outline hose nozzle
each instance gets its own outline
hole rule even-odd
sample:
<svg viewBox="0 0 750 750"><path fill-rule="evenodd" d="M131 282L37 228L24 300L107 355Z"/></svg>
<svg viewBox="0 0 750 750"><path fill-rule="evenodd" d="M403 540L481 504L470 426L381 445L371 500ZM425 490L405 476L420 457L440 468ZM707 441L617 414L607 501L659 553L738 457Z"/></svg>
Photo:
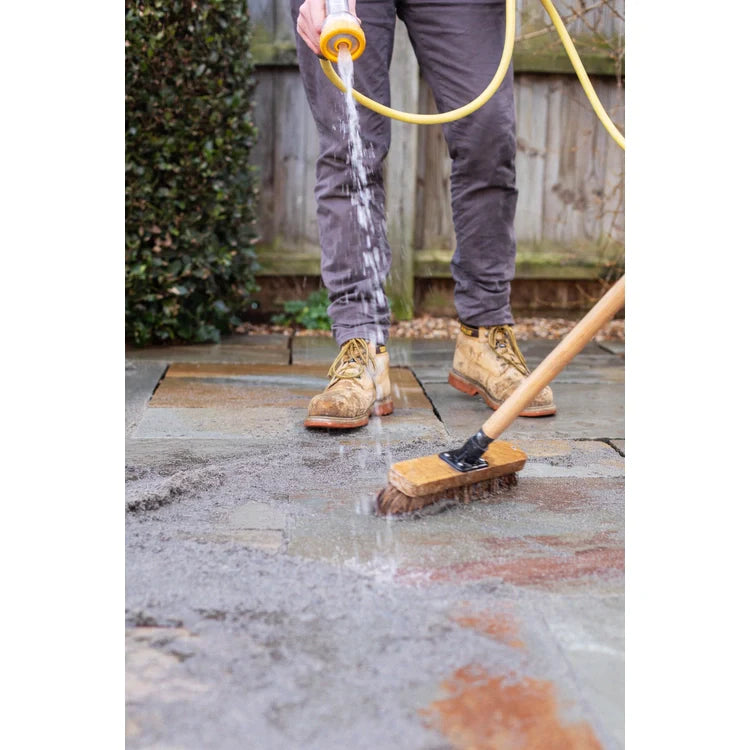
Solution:
<svg viewBox="0 0 750 750"><path fill-rule="evenodd" d="M326 0L327 15L321 32L320 45L323 55L332 62L337 62L340 50L345 48L349 50L352 60L356 60L364 51L366 43L364 33L358 21L349 11L347 0Z"/></svg>

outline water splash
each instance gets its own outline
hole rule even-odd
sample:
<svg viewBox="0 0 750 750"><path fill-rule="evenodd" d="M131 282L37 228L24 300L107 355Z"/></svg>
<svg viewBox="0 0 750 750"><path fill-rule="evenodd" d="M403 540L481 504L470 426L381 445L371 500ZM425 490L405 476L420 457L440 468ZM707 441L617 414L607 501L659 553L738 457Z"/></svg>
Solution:
<svg viewBox="0 0 750 750"><path fill-rule="evenodd" d="M353 93L354 66L348 49L342 48L339 52L338 65L340 76L345 86L345 96L346 118L345 127L348 140L348 155L352 176L353 188L351 198L364 241L360 258L355 258L353 262L361 262L370 286L370 296L380 310L388 305L382 286L386 275L385 230L384 226L377 231L372 211L374 200L373 190L369 183L365 159L365 150L361 134L359 115ZM374 330L371 338L378 343L384 343L384 339L380 330ZM377 434L375 450L377 455L382 455L381 435ZM382 430L379 420L374 421L379 434ZM366 299L364 304L370 307Z"/></svg>
<svg viewBox="0 0 750 750"><path fill-rule="evenodd" d="M343 48L339 51L338 64L340 76L345 86L346 121L345 125L348 139L349 161L352 170L353 188L351 199L364 240L364 245L361 260L372 284L372 295L379 307L385 306L387 302L381 283L385 276L385 256L384 249L376 239L379 235L384 237L385 231L377 232L371 208L374 198L372 189L368 183L368 177L365 162L365 151L361 135L359 116L353 93L354 66L348 49Z"/></svg>
<svg viewBox="0 0 750 750"><path fill-rule="evenodd" d="M354 189L352 196L352 201L357 211L358 221L365 233L368 250L372 245L372 238L374 227L371 209L372 197L372 192L367 183L367 176L364 158L364 148L360 131L359 118L353 93L353 62L347 49L342 49L338 61L340 74L346 88L345 96L346 110L346 123L349 146L349 159L353 174Z"/></svg>

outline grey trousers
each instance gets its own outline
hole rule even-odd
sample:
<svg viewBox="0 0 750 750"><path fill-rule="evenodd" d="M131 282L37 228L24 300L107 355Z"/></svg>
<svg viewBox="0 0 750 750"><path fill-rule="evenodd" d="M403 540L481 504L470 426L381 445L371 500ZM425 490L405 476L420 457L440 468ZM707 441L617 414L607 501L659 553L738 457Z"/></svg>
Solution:
<svg viewBox="0 0 750 750"><path fill-rule="evenodd" d="M357 104L374 229L369 240L376 249L377 264L361 262L368 239L361 230L351 196L356 184L348 160L344 97L324 76L318 59L295 33L302 80L319 135L320 150L316 170L316 196L321 249L321 275L330 297L329 311L337 344L358 336L382 344L387 338L391 312L381 290L390 267L391 251L386 237L383 163L390 145L390 119ZM471 326L512 324L509 284L514 277L516 249L514 223L517 195L515 180L515 116L511 67L496 95L474 114L442 127L452 161L451 200L457 246L450 265L455 283L455 306L461 321ZM367 39L366 51L354 62L354 86L362 93L389 106L390 102L389 70L397 15L404 21L422 73L434 95L439 112L464 105L482 92L495 73L502 53L505 30L505 0L357 0L357 12ZM295 27L301 0L290 0Z"/></svg>

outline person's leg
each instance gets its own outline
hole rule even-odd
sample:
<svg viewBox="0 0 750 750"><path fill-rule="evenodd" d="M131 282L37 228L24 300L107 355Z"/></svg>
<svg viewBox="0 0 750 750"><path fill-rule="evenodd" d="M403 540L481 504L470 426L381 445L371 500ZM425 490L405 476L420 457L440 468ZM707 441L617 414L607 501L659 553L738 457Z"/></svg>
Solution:
<svg viewBox="0 0 750 750"><path fill-rule="evenodd" d="M385 347L390 323L390 311L383 287L390 267L391 253L386 237L383 162L390 146L390 120L357 104L364 156L364 180L358 180L350 162L350 148L344 95L329 81L320 68L319 60L296 34L299 65L305 92L318 130L319 144L315 191L321 249L321 276L329 294L333 334L341 349L330 369L328 387L310 401L305 427L352 428L367 424L370 415L387 415L393 411L389 373L389 355ZM390 97L388 73L392 52L395 21L395 0L358 0L357 13L365 29L367 44L365 52L354 64L354 88L371 97L387 103ZM292 16L295 27L301 0L291 0ZM366 205L371 213L371 221L361 222L358 214Z"/></svg>
<svg viewBox="0 0 750 750"><path fill-rule="evenodd" d="M496 409L515 389L529 371L515 339L510 302L511 281L514 277L516 248L514 224L517 195L515 180L515 118L512 65L499 89L483 107L468 116L443 127L452 161L451 184L452 209L457 245L451 264L455 287L455 304L462 326L458 338L449 383L470 395L481 393L488 405ZM398 14L404 19L423 74L432 89L439 112L461 107L481 93L496 73L502 53L505 34L505 0L401 0ZM537 417L556 413L551 390L547 386L521 414Z"/></svg>
<svg viewBox="0 0 750 750"><path fill-rule="evenodd" d="M510 285L514 275L516 250L514 224L517 195L515 180L515 116L512 65L499 90L483 107L466 117L443 126L452 162L451 183L452 210L457 244L451 267L455 283L455 304L461 322L474 326L513 324L510 303ZM439 112L465 105L484 90L496 72L502 53L505 31L505 0L460 0L453 2L434 0L403 0L399 9L408 29L422 73L432 90Z"/></svg>
<svg viewBox="0 0 750 750"><path fill-rule="evenodd" d="M344 95L330 82L320 68L319 60L295 33L301 74L307 98L319 133L319 154L316 170L316 195L321 252L321 275L330 297L329 313L336 342L340 345L353 338L363 338L378 344L386 343L390 321L390 313L383 286L390 267L391 253L386 237L383 162L390 146L390 120L357 104L364 154L365 188L372 216L372 226L366 229L361 226L354 194L359 188L350 164L348 135ZM363 93L379 101L388 102L390 95L388 73L393 47L395 8L393 0L359 0L356 10L366 34L367 44L365 52L354 64L354 87ZM291 0L292 16L295 27L301 0Z"/></svg>

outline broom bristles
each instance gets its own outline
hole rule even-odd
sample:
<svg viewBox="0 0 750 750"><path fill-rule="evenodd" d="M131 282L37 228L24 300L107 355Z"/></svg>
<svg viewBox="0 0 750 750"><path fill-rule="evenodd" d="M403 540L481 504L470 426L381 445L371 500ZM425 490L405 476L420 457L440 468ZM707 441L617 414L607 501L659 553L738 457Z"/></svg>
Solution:
<svg viewBox="0 0 750 750"><path fill-rule="evenodd" d="M378 493L375 505L375 514L379 516L399 516L415 513L429 506L446 501L462 504L478 501L482 501L516 485L518 481L516 472L494 477L489 479L455 488L442 490L436 493L413 497L402 492L390 483Z"/></svg>

